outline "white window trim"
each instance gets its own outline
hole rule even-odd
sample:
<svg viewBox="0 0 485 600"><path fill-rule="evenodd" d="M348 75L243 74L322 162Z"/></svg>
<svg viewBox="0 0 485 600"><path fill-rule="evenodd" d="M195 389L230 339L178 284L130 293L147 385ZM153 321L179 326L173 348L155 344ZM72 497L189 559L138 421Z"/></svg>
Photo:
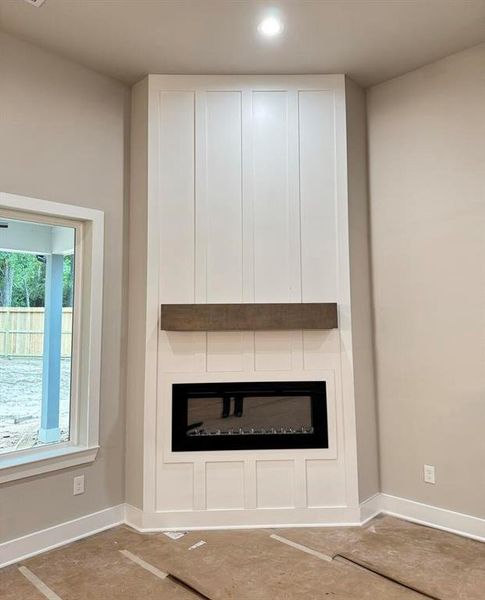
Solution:
<svg viewBox="0 0 485 600"><path fill-rule="evenodd" d="M24 478L95 461L99 446L99 424L102 322L103 259L104 243L104 213L98 210L0 192L0 209L25 213L35 219L61 219L72 223L82 235L82 266L75 283L77 298L75 292L78 332L77 339L73 338L73 355L78 357L74 368L72 394L77 398L71 409L71 441L7 453L0 456L0 483Z"/></svg>

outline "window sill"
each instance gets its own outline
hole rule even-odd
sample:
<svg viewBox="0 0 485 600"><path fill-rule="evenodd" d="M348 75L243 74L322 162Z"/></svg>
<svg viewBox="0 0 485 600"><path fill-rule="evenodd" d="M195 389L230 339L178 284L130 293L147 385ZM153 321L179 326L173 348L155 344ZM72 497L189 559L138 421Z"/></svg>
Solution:
<svg viewBox="0 0 485 600"><path fill-rule="evenodd" d="M30 477L45 473L63 469L70 467L93 462L96 458L98 452L99 446L90 447L80 446L63 446L54 448L36 449L26 453L11 455L0 457L0 484L7 482Z"/></svg>

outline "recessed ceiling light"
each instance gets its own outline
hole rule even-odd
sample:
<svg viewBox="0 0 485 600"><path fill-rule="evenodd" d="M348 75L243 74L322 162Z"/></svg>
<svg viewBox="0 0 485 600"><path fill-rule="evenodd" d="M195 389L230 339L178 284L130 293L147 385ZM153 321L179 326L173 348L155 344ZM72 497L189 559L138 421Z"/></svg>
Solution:
<svg viewBox="0 0 485 600"><path fill-rule="evenodd" d="M281 21L275 17L266 17L259 25L258 28L259 33L267 37L274 37L280 34L283 30L283 25Z"/></svg>

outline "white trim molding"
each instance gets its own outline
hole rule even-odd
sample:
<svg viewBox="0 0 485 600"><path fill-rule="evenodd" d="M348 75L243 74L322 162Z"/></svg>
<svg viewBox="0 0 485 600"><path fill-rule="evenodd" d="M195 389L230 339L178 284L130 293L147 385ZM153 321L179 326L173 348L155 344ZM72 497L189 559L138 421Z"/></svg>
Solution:
<svg viewBox="0 0 485 600"><path fill-rule="evenodd" d="M365 525L369 521L375 517L380 513L380 500L381 494L377 493L372 496L364 501L360 504L360 525Z"/></svg>
<svg viewBox="0 0 485 600"><path fill-rule="evenodd" d="M72 542L124 523L125 519L124 505L120 504L103 510L20 537L0 544L0 568Z"/></svg>
<svg viewBox="0 0 485 600"><path fill-rule="evenodd" d="M11 457L7 454L2 461L0 469L0 484L23 478L31 477L36 475L92 462L96 459L97 454L99 447L95 446L91 448L83 448L75 446L51 446L39 450L38 452L25 454L21 457L17 456Z"/></svg>
<svg viewBox="0 0 485 600"><path fill-rule="evenodd" d="M27 558L122 524L126 524L141 533L176 530L229 529L291 527L362 526L379 514L385 514L473 539L485 542L485 519L479 518L385 494L376 494L362 503L357 510L340 507L332 507L308 510L304 514L306 520L298 509L266 509L251 511L186 511L166 513L146 513L135 507L128 504L121 504L39 531L0 544L0 568ZM248 518L248 513L254 513L253 518Z"/></svg>
<svg viewBox="0 0 485 600"><path fill-rule="evenodd" d="M74 306L70 436L69 442L54 444L2 453L0 457L0 483L15 480L94 461L99 447L99 417L101 366L104 232L104 213L99 210L0 192L0 214L21 221L32 221L73 228L76 232L75 241L75 270L77 274L75 279Z"/></svg>
<svg viewBox="0 0 485 600"><path fill-rule="evenodd" d="M485 542L485 519L472 516L449 510L386 494L380 494L378 503L379 505L379 512L431 527L439 529L480 541Z"/></svg>
<svg viewBox="0 0 485 600"><path fill-rule="evenodd" d="M485 519L385 494L378 493L361 503L358 509L343 507L328 507L299 509L295 508L282 509L231 510L152 512L148 513L127 504L125 509L126 524L141 532L149 532L171 530L229 529L264 528L347 526L362 526L380 514L385 514L480 541L485 542Z"/></svg>
<svg viewBox="0 0 485 600"><path fill-rule="evenodd" d="M253 529L262 528L318 527L333 526L361 526L359 509L344 507L301 508L269 508L249 510L245 509L237 510L159 511L151 513L143 512L137 508L127 505L126 510L126 524L143 533L160 531L183 530Z"/></svg>

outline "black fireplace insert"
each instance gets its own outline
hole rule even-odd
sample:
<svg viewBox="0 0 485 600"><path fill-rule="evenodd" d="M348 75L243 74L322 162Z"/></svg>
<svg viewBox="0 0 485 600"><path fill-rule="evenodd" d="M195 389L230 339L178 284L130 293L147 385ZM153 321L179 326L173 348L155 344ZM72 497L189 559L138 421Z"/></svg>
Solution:
<svg viewBox="0 0 485 600"><path fill-rule="evenodd" d="M185 383L172 385L172 450L176 452L189 451L310 448L328 448L326 385L324 381L294 381L288 382Z"/></svg>

